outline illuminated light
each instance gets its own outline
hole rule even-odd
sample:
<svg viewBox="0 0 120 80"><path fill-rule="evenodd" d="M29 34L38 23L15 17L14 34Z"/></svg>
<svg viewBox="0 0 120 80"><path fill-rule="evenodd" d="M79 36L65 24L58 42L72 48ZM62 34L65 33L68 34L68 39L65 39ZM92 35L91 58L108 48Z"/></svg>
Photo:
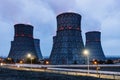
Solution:
<svg viewBox="0 0 120 80"><path fill-rule="evenodd" d="M23 33L21 36L25 36Z"/></svg>
<svg viewBox="0 0 120 80"><path fill-rule="evenodd" d="M3 63L0 63L1 66L3 66Z"/></svg>
<svg viewBox="0 0 120 80"><path fill-rule="evenodd" d="M17 34L14 36L19 36Z"/></svg>
<svg viewBox="0 0 120 80"><path fill-rule="evenodd" d="M78 30L80 30L80 28L75 28Z"/></svg>
<svg viewBox="0 0 120 80"><path fill-rule="evenodd" d="M88 69L88 76L89 74L89 52L86 48L83 52L83 54L87 57L87 61Z"/></svg>
<svg viewBox="0 0 120 80"><path fill-rule="evenodd" d="M84 50L84 53L83 51L84 55L88 56L89 55L89 51L88 50Z"/></svg>
<svg viewBox="0 0 120 80"><path fill-rule="evenodd" d="M32 37L32 35L28 35L28 37Z"/></svg>
<svg viewBox="0 0 120 80"><path fill-rule="evenodd" d="M65 27L60 27L59 30L63 30L64 28Z"/></svg>
<svg viewBox="0 0 120 80"><path fill-rule="evenodd" d="M8 60L13 60L10 58L8 58Z"/></svg>
<svg viewBox="0 0 120 80"><path fill-rule="evenodd" d="M47 66L49 63L49 61L46 61Z"/></svg>
<svg viewBox="0 0 120 80"><path fill-rule="evenodd" d="M94 41L99 42L101 41L97 39Z"/></svg>
<svg viewBox="0 0 120 80"><path fill-rule="evenodd" d="M31 56L31 54L28 54L27 57L30 58Z"/></svg>
<svg viewBox="0 0 120 80"><path fill-rule="evenodd" d="M23 64L23 61L18 62L21 64Z"/></svg>
<svg viewBox="0 0 120 80"><path fill-rule="evenodd" d="M97 61L94 61L94 64L97 64Z"/></svg>
<svg viewBox="0 0 120 80"><path fill-rule="evenodd" d="M68 29L72 29L72 27L68 27Z"/></svg>

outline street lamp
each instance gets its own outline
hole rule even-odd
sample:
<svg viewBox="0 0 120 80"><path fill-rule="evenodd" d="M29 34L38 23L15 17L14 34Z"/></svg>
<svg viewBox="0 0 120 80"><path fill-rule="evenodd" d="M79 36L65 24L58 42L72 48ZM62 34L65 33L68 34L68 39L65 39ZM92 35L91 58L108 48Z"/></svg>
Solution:
<svg viewBox="0 0 120 80"><path fill-rule="evenodd" d="M98 75L98 70L101 68L99 67L98 66L98 61L96 60L95 59L94 64L96 65L97 77Z"/></svg>
<svg viewBox="0 0 120 80"><path fill-rule="evenodd" d="M28 54L27 57L30 58L31 62L31 70L32 68L32 59L35 59L31 57L33 56L30 54Z"/></svg>
<svg viewBox="0 0 120 80"><path fill-rule="evenodd" d="M49 63L49 61L46 61L45 64L48 65Z"/></svg>
<svg viewBox="0 0 120 80"><path fill-rule="evenodd" d="M87 58L88 70L88 75L89 73L89 51L85 49L83 53L84 53L84 54Z"/></svg>

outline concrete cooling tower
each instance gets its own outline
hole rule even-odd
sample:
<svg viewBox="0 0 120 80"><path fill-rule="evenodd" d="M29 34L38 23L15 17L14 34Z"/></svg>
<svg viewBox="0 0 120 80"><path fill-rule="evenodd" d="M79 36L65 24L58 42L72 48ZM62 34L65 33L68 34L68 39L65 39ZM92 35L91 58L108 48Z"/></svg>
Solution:
<svg viewBox="0 0 120 80"><path fill-rule="evenodd" d="M56 36L53 37L53 45L50 57L50 60L51 64L81 64L83 60L82 55L82 51L84 47L83 41L81 33L81 15L80 15L76 13L63 13L57 16L57 32Z"/></svg>
<svg viewBox="0 0 120 80"><path fill-rule="evenodd" d="M42 58L41 53L39 50L39 46L37 45L39 45L39 41L38 40L33 38L33 26L26 24L18 24L14 25L15 32L14 35L14 39L15 40L11 41L11 47L8 57L14 59L15 61L18 60L26 60L28 54L31 54L34 59L35 57L38 61L39 58Z"/></svg>
<svg viewBox="0 0 120 80"><path fill-rule="evenodd" d="M40 40L38 39L34 39L34 44L37 55L39 60L43 59L43 58L40 48Z"/></svg>
<svg viewBox="0 0 120 80"><path fill-rule="evenodd" d="M105 56L101 45L101 32L97 31L89 31L91 32L87 32L86 35L86 39L85 50L86 48L89 52L89 56L90 60L95 60L93 59L101 60L105 60Z"/></svg>

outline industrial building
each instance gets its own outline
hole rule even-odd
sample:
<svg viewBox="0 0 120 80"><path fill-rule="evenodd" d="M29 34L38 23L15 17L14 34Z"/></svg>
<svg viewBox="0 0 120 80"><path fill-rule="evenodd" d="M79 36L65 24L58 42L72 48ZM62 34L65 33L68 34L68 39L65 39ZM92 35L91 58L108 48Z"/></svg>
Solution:
<svg viewBox="0 0 120 80"><path fill-rule="evenodd" d="M81 29L81 15L76 13L72 13L68 12L69 13L63 13L57 16L57 31L56 36L53 37L53 45L50 57L50 63L53 64L79 64L83 63L83 61L82 50L84 49L83 38L82 40Z"/></svg>
<svg viewBox="0 0 120 80"><path fill-rule="evenodd" d="M15 60L15 61L20 60L26 60L28 56L26 55L31 54L31 59L36 59L37 60L42 59L42 56L39 45L39 40L38 39L34 39L33 34L33 26L32 25L24 24L15 24L14 27L15 31L14 35L14 39L15 40L11 41L11 46L10 51L8 57L9 58L11 58Z"/></svg>
<svg viewBox="0 0 120 80"><path fill-rule="evenodd" d="M71 12L67 12L65 13L60 14L56 17L57 21L57 29L56 34L57 35L53 36L53 43L51 53L49 58L50 64L60 65L67 64L84 64L86 59L86 55L85 57L84 52L86 50L88 50L89 54L88 52L87 58L88 56L90 61L97 59L95 60L104 60L106 59L102 48L101 41L101 32L97 31L92 31L86 32L86 38L85 47L84 45L82 37L81 23L81 19L82 17L80 14ZM33 37L33 26L26 24L18 24L14 25L15 30L14 39L15 40L11 41L11 48L8 57L14 59L15 61L20 60L26 60L28 54L31 54L34 59L41 60L43 59L40 48L40 40Z"/></svg>
<svg viewBox="0 0 120 80"><path fill-rule="evenodd" d="M90 32L86 32L86 39L85 50L86 48L89 52L89 55L90 61L95 60L105 60L105 56L101 45L101 32L97 31L88 31Z"/></svg>

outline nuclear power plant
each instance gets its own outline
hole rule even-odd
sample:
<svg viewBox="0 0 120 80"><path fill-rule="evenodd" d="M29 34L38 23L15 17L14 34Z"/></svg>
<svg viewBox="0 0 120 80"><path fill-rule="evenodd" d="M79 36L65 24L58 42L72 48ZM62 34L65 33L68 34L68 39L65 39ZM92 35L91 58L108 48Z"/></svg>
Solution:
<svg viewBox="0 0 120 80"><path fill-rule="evenodd" d="M30 54L31 54L31 57L38 60L43 58L42 57L42 56L39 45L39 40L38 39L34 39L33 34L33 26L26 24L17 24L15 25L14 26L15 32L14 36L14 40L12 41L11 42L11 47L8 57L14 59L15 61L20 60L26 60L27 59L27 55Z"/></svg>
<svg viewBox="0 0 120 80"><path fill-rule="evenodd" d="M85 49L89 50L89 57L91 61L95 59L98 60L105 60L105 56L101 45L101 32L97 31L89 31L91 32L87 32L86 35L86 40Z"/></svg>
<svg viewBox="0 0 120 80"><path fill-rule="evenodd" d="M85 63L85 57L84 53L83 53L85 49L89 51L89 55L88 56L90 60L90 61L95 60L104 60L106 59L102 48L101 41L101 32L97 31L90 31L86 33L86 42L84 47L84 45L82 37L81 22L81 18L82 18L80 14L69 12L64 13L60 14L56 17L57 21L57 29L56 34L57 35L53 36L53 44L51 52L49 59L50 60L50 64L60 65L63 64L81 64ZM33 58L39 60L43 59L40 48L40 40L38 39L34 39L33 34L33 26L26 24L18 24L14 25L15 30L14 39L15 40L11 41L11 48L8 57L14 59L15 61L20 60L26 60L28 54L31 54Z"/></svg>
<svg viewBox="0 0 120 80"><path fill-rule="evenodd" d="M57 31L56 36L53 37L53 45L50 57L50 60L51 64L79 64L83 62L82 50L84 49L83 38L82 40L81 29L81 15L80 15L76 13L63 13L57 16Z"/></svg>

